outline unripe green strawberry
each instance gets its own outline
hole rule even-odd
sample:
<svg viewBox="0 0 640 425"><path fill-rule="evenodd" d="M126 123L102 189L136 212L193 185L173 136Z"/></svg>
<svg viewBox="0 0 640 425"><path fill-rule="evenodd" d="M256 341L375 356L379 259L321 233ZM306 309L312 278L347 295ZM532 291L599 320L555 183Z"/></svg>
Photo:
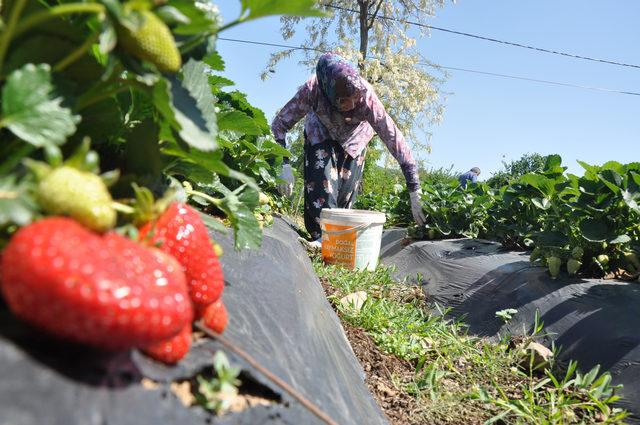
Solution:
<svg viewBox="0 0 640 425"><path fill-rule="evenodd" d="M271 200L269 196L262 192L260 192L259 195L259 201L260 205L262 205L269 204Z"/></svg>
<svg viewBox="0 0 640 425"><path fill-rule="evenodd" d="M572 252L571 253L571 257L576 260L581 260L584 254L584 252L583 248L578 246L578 247L573 248Z"/></svg>
<svg viewBox="0 0 640 425"><path fill-rule="evenodd" d="M575 275L580 268L582 264L583 263L575 259L572 258L568 260L567 265L567 270L569 275Z"/></svg>
<svg viewBox="0 0 640 425"><path fill-rule="evenodd" d="M561 260L559 257L553 256L549 256L551 257L547 257L547 262L549 271L552 278L554 279L558 276L560 269L561 264Z"/></svg>
<svg viewBox="0 0 640 425"><path fill-rule="evenodd" d="M137 30L133 31L123 26L120 27L119 36L119 41L126 51L138 59L145 60L154 64L160 71L177 72L181 66L181 57L172 34L170 30L160 18L150 11L137 11L144 20L143 24Z"/></svg>
<svg viewBox="0 0 640 425"><path fill-rule="evenodd" d="M630 271L634 273L640 270L640 261L637 256L634 252L626 252L623 254L627 263L627 266Z"/></svg>
<svg viewBox="0 0 640 425"><path fill-rule="evenodd" d="M530 262L534 262L542 257L542 251L539 247L535 247L530 254Z"/></svg>
<svg viewBox="0 0 640 425"><path fill-rule="evenodd" d="M111 229L116 223L116 212L112 206L113 200L105 184L98 175L67 166L62 166L54 169L39 182L37 193L38 201L43 209L48 213L54 215L66 215L70 216L88 228L97 231L105 231Z"/></svg>
<svg viewBox="0 0 640 425"><path fill-rule="evenodd" d="M603 266L607 265L609 263L609 259L608 255L604 254L602 254L597 256L597 261Z"/></svg>

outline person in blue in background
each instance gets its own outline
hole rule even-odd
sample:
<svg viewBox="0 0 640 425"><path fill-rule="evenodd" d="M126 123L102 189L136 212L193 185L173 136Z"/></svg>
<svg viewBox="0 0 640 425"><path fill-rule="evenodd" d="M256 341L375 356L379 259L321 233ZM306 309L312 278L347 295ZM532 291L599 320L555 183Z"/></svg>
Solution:
<svg viewBox="0 0 640 425"><path fill-rule="evenodd" d="M468 182L475 183L477 182L477 179L480 174L480 169L477 167L472 167L468 172L464 173L459 176L459 182L462 188L466 188Z"/></svg>

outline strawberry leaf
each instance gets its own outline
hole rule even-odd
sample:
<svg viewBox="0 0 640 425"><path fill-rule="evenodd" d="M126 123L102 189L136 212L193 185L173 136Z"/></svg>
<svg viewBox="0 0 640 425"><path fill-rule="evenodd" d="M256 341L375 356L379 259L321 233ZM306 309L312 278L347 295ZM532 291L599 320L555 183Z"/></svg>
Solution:
<svg viewBox="0 0 640 425"><path fill-rule="evenodd" d="M226 213L234 229L235 235L235 248L239 250L243 249L260 248L262 241L262 231L258 222L251 209L240 200L234 194L228 194L224 199L221 207Z"/></svg>
<svg viewBox="0 0 640 425"><path fill-rule="evenodd" d="M234 230L235 242L235 248L238 250L249 248L260 248L262 241L262 231L259 223L253 213L253 208L258 205L258 192L253 188L247 185L242 186L234 191L229 190L215 175L214 180L211 184L206 185L207 188L224 195L221 203L217 205L225 214L231 223Z"/></svg>
<svg viewBox="0 0 640 425"><path fill-rule="evenodd" d="M195 35L210 34L215 32L219 25L219 20L217 10L215 6L209 2L195 2L191 0L170 0L167 5L178 11L186 20L178 23L174 29L175 33L181 35Z"/></svg>
<svg viewBox="0 0 640 425"><path fill-rule="evenodd" d="M29 64L11 73L2 91L2 110L3 116L0 122L0 127L6 127L17 136L27 142L37 147L41 147L49 145L60 145L64 143L67 137L75 133L79 117L72 114L70 110L61 106L62 98L53 98L53 88L51 81L50 67L45 64L36 65Z"/></svg>
<svg viewBox="0 0 640 425"><path fill-rule="evenodd" d="M301 0L297 1L285 0L242 0L242 13L241 21L247 21L265 16L276 15L303 16L327 16L324 12L314 8L315 0Z"/></svg>
<svg viewBox="0 0 640 425"><path fill-rule="evenodd" d="M241 111L233 110L234 111L220 112L218 119L218 125L220 130L228 130L240 132L249 135L259 135L262 133L260 128L250 116Z"/></svg>
<svg viewBox="0 0 640 425"><path fill-rule="evenodd" d="M28 193L28 183L24 181L17 183L14 175L8 175L0 178L0 227L13 223L21 226L30 223L34 213L37 209L37 205Z"/></svg>
<svg viewBox="0 0 640 425"><path fill-rule="evenodd" d="M207 128L212 136L215 137L217 130L215 105L217 100L212 94L209 85L208 76L212 70L204 63L191 59L183 66L182 71L183 79L182 84L196 102L199 109L202 113L205 119Z"/></svg>
<svg viewBox="0 0 640 425"><path fill-rule="evenodd" d="M157 110L186 144L202 151L211 151L217 149L215 138L218 130L217 128L215 106L216 100L212 94L208 84L208 66L201 62L190 60L182 69L182 81L175 76L159 81L154 88L153 95L153 100Z"/></svg>

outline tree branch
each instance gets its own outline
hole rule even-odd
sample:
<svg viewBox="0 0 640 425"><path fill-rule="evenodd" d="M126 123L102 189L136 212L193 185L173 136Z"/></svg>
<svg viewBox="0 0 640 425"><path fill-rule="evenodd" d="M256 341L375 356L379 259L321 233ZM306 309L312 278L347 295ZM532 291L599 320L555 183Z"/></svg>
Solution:
<svg viewBox="0 0 640 425"><path fill-rule="evenodd" d="M373 14L371 14L369 23L368 24L368 29L371 29L377 16L384 1L385 0L378 0L376 7L376 8Z"/></svg>
<svg viewBox="0 0 640 425"><path fill-rule="evenodd" d="M361 54L361 59L359 60L358 67L363 72L368 48L369 28L367 24L368 8L369 5L368 0L358 0L359 9L360 45L359 49Z"/></svg>

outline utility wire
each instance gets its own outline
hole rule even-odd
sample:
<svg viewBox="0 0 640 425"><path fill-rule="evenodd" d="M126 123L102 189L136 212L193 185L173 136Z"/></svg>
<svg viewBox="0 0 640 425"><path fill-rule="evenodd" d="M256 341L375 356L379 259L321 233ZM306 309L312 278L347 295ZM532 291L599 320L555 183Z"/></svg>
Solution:
<svg viewBox="0 0 640 425"><path fill-rule="evenodd" d="M640 93L636 92L626 91L582 85L539 79L482 71L470 69L435 65L427 63L417 63L419 65L445 69L456 71L466 72L497 77L547 84L597 91L629 95L640 96ZM247 40L219 37L218 40L231 42L267 46L293 50L300 50L315 51L323 53L326 51L320 49L301 46L296 46Z"/></svg>
<svg viewBox="0 0 640 425"><path fill-rule="evenodd" d="M427 24L423 24L419 22L404 20L383 15L375 15L378 18L430 29L453 34L474 38L478 39L527 49L541 52L590 61L640 69L640 65L631 64L620 62L601 59L542 48L497 39L478 35L459 31L452 30ZM324 5L330 8L360 14L357 10L329 4ZM375 16L368 12L367 16Z"/></svg>
<svg viewBox="0 0 640 425"><path fill-rule="evenodd" d="M439 68L472 73L519 80L541 83L555 85L577 88L621 94L640 96L640 93L603 88L590 86L586 86L569 83L558 82L547 80L537 79L525 77L515 76L504 74L481 71L462 68L439 66ZM430 65L428 64L420 64L423 65Z"/></svg>

